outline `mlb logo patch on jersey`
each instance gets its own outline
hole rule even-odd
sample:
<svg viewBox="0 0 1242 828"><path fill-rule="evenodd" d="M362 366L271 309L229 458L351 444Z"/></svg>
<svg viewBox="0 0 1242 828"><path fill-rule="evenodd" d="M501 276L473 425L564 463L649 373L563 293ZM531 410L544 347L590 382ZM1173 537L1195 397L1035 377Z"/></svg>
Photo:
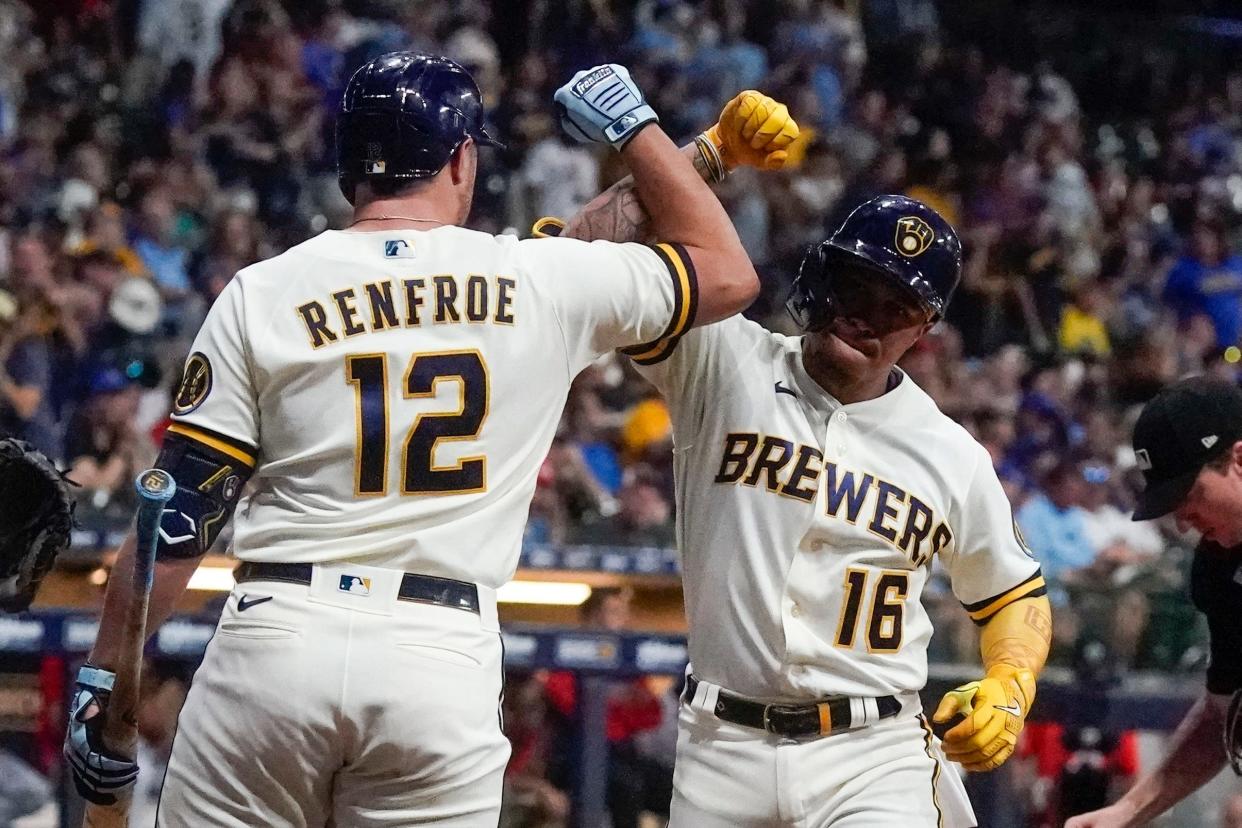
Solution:
<svg viewBox="0 0 1242 828"><path fill-rule="evenodd" d="M364 577L353 575L340 575L338 590L342 592L359 595L370 595L371 589L371 579Z"/></svg>
<svg viewBox="0 0 1242 828"><path fill-rule="evenodd" d="M404 239L390 239L384 241L384 254L386 258L414 258L416 254L413 245L408 241Z"/></svg>

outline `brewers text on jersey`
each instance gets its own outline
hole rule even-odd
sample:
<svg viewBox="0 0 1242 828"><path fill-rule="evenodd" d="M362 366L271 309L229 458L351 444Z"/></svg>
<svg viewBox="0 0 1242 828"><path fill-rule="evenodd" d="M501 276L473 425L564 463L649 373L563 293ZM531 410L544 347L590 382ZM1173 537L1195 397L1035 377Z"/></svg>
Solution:
<svg viewBox="0 0 1242 828"><path fill-rule="evenodd" d="M761 483L767 491L811 504L817 496L819 475L824 475L824 515L856 524L861 519L870 532L909 556L913 566L921 566L948 547L953 539L952 531L946 522L938 517L926 500L869 472L855 471L833 462L824 462L823 451L813 446L798 444L782 438L752 433L730 433L725 436L721 462L714 483L757 486Z"/></svg>

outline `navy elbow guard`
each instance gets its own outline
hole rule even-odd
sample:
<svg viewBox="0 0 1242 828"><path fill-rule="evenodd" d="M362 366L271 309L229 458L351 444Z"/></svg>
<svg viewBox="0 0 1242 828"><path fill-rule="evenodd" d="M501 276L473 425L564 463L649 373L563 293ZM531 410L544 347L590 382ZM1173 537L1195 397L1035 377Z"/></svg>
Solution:
<svg viewBox="0 0 1242 828"><path fill-rule="evenodd" d="M155 466L169 472L177 482L177 491L165 508L156 549L156 559L185 559L199 557L206 553L233 512L243 487L254 469L230 454L185 435L171 431L166 436Z"/></svg>

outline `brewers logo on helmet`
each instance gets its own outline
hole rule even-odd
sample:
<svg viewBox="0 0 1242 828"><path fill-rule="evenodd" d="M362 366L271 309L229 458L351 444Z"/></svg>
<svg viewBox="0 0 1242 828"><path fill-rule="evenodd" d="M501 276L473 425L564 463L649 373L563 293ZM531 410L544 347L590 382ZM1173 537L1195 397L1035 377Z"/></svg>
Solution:
<svg viewBox="0 0 1242 828"><path fill-rule="evenodd" d="M917 216L904 216L897 221L895 249L900 254L908 257L912 257L923 254L935 239L935 232L925 221Z"/></svg>
<svg viewBox="0 0 1242 828"><path fill-rule="evenodd" d="M805 330L820 330L833 319L835 302L833 287L834 272L847 267L863 268L889 280L908 293L933 317L942 317L960 280L962 261L961 244L955 231L943 217L921 202L900 195L884 195L872 199L857 207L829 239L809 249L794 281L787 307L797 323Z"/></svg>

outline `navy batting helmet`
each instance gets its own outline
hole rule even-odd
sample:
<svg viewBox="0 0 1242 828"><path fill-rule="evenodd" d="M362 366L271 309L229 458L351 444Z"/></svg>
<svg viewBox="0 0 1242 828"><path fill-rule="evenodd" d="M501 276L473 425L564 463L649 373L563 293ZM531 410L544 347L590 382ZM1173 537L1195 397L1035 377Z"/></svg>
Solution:
<svg viewBox="0 0 1242 828"><path fill-rule="evenodd" d="M410 180L435 176L468 137L484 145L502 146L485 131L481 92L467 70L447 58L410 52L391 52L369 61L354 73L345 90L336 126L338 178L342 192L352 204L355 186L361 181L377 179Z"/></svg>
<svg viewBox="0 0 1242 828"><path fill-rule="evenodd" d="M850 267L877 274L904 291L935 318L943 315L959 282L962 263L961 244L955 231L941 215L918 201L900 195L884 195L872 199L857 207L829 239L810 248L803 260L793 285L788 307L796 322L806 330L817 330L828 324L836 313L833 279L834 270Z"/></svg>

